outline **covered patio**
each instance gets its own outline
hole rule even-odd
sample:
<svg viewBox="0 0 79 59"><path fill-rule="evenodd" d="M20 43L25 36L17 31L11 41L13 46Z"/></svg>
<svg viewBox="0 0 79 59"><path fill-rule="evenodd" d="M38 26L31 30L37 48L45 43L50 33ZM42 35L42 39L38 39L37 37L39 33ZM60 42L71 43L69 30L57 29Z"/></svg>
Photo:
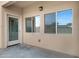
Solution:
<svg viewBox="0 0 79 59"><path fill-rule="evenodd" d="M1 13L0 14L1 15L0 18L0 48L3 48L0 51L1 52L0 57L47 57L72 57L79 56L79 19L79 2L75 1L44 1L8 1L8 2L0 6L1 9L0 10ZM21 44L20 45L16 45L17 44ZM13 47L7 47L10 46L11 46ZM65 25L62 25L64 24L65 22ZM15 46L13 46L11 45L15 45ZM60 19L61 17L61 21ZM66 20L67 18L67 22ZM61 22L62 24L60 24ZM69 17L66 17L67 16ZM36 21L37 20L39 21ZM30 45L32 46L29 46ZM40 48L37 48L38 47ZM43 48L45 49L42 49Z"/></svg>

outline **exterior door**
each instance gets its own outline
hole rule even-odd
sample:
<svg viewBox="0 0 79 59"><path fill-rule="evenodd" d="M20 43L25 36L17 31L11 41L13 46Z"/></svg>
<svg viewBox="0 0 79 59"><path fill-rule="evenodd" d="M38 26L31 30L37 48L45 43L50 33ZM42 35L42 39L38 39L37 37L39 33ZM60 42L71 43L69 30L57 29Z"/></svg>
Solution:
<svg viewBox="0 0 79 59"><path fill-rule="evenodd" d="M9 19L8 24L9 22L9 35L8 46L12 45L17 44L19 43L18 36L18 18L13 16L9 16L8 19Z"/></svg>

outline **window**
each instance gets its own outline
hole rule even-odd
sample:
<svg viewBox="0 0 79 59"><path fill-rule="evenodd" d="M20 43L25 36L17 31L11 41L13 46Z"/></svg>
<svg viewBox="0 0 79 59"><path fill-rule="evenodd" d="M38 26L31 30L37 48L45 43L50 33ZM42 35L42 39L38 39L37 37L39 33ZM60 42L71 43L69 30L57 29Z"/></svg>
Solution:
<svg viewBox="0 0 79 59"><path fill-rule="evenodd" d="M36 16L35 19L35 32L40 32L40 16Z"/></svg>
<svg viewBox="0 0 79 59"><path fill-rule="evenodd" d="M32 17L26 18L26 32L39 32L40 30L40 16L34 16L36 17Z"/></svg>
<svg viewBox="0 0 79 59"><path fill-rule="evenodd" d="M27 18L26 19L26 32L32 32L32 26L31 21L31 17Z"/></svg>
<svg viewBox="0 0 79 59"><path fill-rule="evenodd" d="M56 33L56 13L48 13L50 14L46 14L45 17L45 33Z"/></svg>
<svg viewBox="0 0 79 59"><path fill-rule="evenodd" d="M72 33L72 9L67 9L69 10L65 10L52 13L46 14L45 15L45 30L44 28L45 33Z"/></svg>
<svg viewBox="0 0 79 59"><path fill-rule="evenodd" d="M68 10L58 11L57 14L57 33L72 33L72 10L70 9Z"/></svg>

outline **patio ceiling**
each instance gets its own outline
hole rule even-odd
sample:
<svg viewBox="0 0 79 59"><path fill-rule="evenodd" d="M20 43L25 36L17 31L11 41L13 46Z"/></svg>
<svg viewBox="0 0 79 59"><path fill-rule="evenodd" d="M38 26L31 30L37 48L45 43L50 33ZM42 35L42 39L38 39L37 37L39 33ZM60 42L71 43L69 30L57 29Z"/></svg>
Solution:
<svg viewBox="0 0 79 59"><path fill-rule="evenodd" d="M68 1L9 1L9 2L3 5L3 7L7 7L14 6L22 8L27 7L30 5L35 4L33 3L39 4L39 2L40 2L46 5L46 4L50 6L52 5L53 6L57 6L59 4L64 4L68 2ZM71 2L73 3L73 1L69 1ZM50 4L48 3L50 2Z"/></svg>
<svg viewBox="0 0 79 59"><path fill-rule="evenodd" d="M11 1L2 6L4 7L8 7L12 5L15 6L22 8L27 7L27 6L32 4L33 3L37 1Z"/></svg>
<svg viewBox="0 0 79 59"><path fill-rule="evenodd" d="M7 7L8 7L12 5L15 6L22 8L27 7L30 5L32 5L34 3L39 2L43 2L47 4L48 4L48 2L52 3L52 5L55 5L67 3L67 0L66 2L64 1L10 1L6 4L2 6Z"/></svg>
<svg viewBox="0 0 79 59"><path fill-rule="evenodd" d="M14 3L14 7L15 6L23 8L28 6L29 5L30 5L36 1L16 1L18 2Z"/></svg>

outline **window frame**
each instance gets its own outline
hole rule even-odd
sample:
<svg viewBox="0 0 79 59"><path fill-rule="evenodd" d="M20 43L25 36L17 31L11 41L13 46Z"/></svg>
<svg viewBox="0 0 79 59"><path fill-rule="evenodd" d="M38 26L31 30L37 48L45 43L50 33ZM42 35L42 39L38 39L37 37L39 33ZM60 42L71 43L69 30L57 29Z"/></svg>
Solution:
<svg viewBox="0 0 79 59"><path fill-rule="evenodd" d="M72 34L73 32L73 16L74 18L73 13L73 8L65 8L67 9L57 10L56 13L59 12L67 10L72 10L72 18L71 16L72 20L72 32L70 33L58 33L57 31L57 34ZM56 16L56 21L57 19L57 14ZM57 25L56 24L56 26L57 26Z"/></svg>
<svg viewBox="0 0 79 59"><path fill-rule="evenodd" d="M28 18L32 18L30 17L26 17L25 19L25 32L29 33L33 33L33 28L32 30L31 28L31 32L27 32L27 23L26 25L27 20L26 19ZM32 25L32 20L31 23ZM30 27L32 28L32 26Z"/></svg>
<svg viewBox="0 0 79 59"><path fill-rule="evenodd" d="M56 16L56 12L52 12L44 14L44 34L45 32L45 15L46 15L50 14L55 13ZM56 30L55 29L55 33L45 33L48 34L56 34ZM55 16L55 18L56 18L56 17ZM56 25L56 24L55 23L55 25ZM56 26L55 27L56 29Z"/></svg>
<svg viewBox="0 0 79 59"><path fill-rule="evenodd" d="M35 15L37 16L32 16L34 17L39 16L40 18L40 27L41 29L41 16L39 15ZM40 28L39 31L39 32L34 31L36 32L34 33L40 33ZM35 26L34 28L35 31ZM35 23L33 24L35 25Z"/></svg>
<svg viewBox="0 0 79 59"><path fill-rule="evenodd" d="M57 10L53 12L47 13L44 14L44 33L47 34L57 34L55 35L60 34L73 34L73 17L74 19L73 12L74 14L73 9L74 8L67 8L65 9ZM72 18L71 16L72 20L72 33L58 33L57 30L57 12L61 12L66 10L72 10ZM56 13L56 33L45 33L45 15L50 14L52 13Z"/></svg>
<svg viewBox="0 0 79 59"><path fill-rule="evenodd" d="M35 28L34 26L34 31L33 29L33 25L32 25L31 29L32 27L31 31L33 32L27 32L26 29L26 18L30 18L38 16L40 16L40 28L41 26L41 16L39 15L37 15L33 16L25 17L25 32L30 33L40 33L40 31L38 32L34 32ZM31 18L31 24L33 24L32 20ZM34 25L35 26L35 22Z"/></svg>

